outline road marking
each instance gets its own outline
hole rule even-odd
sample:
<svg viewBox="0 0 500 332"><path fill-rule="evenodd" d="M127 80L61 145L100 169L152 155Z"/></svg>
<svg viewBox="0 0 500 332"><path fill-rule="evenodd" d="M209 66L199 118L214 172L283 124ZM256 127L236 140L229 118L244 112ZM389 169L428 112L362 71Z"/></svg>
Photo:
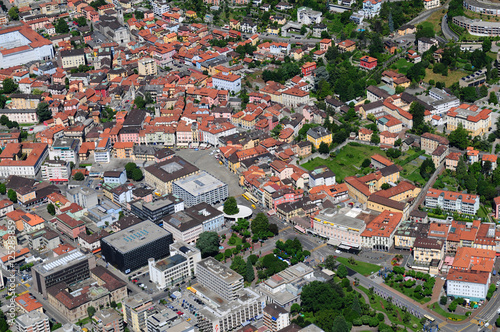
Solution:
<svg viewBox="0 0 500 332"><path fill-rule="evenodd" d="M287 226L287 227L280 230L279 229L279 233L280 233L289 229L291 229L291 226Z"/></svg>
<svg viewBox="0 0 500 332"><path fill-rule="evenodd" d="M473 325L476 325L474 324L470 324L468 325L462 329L457 331L458 332L460 332L468 328Z"/></svg>
<svg viewBox="0 0 500 332"><path fill-rule="evenodd" d="M475 319L471 319L471 323L476 324L480 323L479 322L479 321Z"/></svg>
<svg viewBox="0 0 500 332"><path fill-rule="evenodd" d="M439 325L438 323L438 328L442 328L449 323L446 321L445 321L441 324L443 325Z"/></svg>
<svg viewBox="0 0 500 332"><path fill-rule="evenodd" d="M328 245L325 243L322 244L315 248L310 251L313 252L326 246Z"/></svg>
<svg viewBox="0 0 500 332"><path fill-rule="evenodd" d="M23 292L18 295L23 295L29 292L28 290L27 290Z"/></svg>

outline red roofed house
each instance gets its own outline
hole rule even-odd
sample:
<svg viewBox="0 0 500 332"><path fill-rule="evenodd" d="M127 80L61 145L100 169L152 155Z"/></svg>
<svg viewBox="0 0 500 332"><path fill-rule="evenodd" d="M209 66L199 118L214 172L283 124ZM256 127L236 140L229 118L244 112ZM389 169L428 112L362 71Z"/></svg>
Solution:
<svg viewBox="0 0 500 332"><path fill-rule="evenodd" d="M493 154L483 154L481 158L483 167L484 165L484 163L488 161L491 162L491 167L490 171L492 171L496 169L497 165L497 156Z"/></svg>
<svg viewBox="0 0 500 332"><path fill-rule="evenodd" d="M301 71L303 75L303 76L307 76L312 75L313 72L316 68L316 63L314 62L307 62L301 67Z"/></svg>
<svg viewBox="0 0 500 332"><path fill-rule="evenodd" d="M56 225L59 230L67 235L72 239L76 239L81 232L86 232L86 228L84 223L73 218L65 213L60 215L56 216Z"/></svg>
<svg viewBox="0 0 500 332"><path fill-rule="evenodd" d="M364 69L370 70L374 69L377 65L377 59L369 56L364 56L360 58L360 62L359 66Z"/></svg>

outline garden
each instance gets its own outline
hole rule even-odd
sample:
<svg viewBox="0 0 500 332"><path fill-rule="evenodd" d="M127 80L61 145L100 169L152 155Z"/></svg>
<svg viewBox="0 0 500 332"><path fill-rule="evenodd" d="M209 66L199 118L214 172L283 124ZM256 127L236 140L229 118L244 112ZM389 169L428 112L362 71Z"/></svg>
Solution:
<svg viewBox="0 0 500 332"><path fill-rule="evenodd" d="M352 257L347 258L341 257L337 257L336 260L340 263L353 270L365 276L368 276L380 270L380 266L373 264L365 262L357 261Z"/></svg>
<svg viewBox="0 0 500 332"><path fill-rule="evenodd" d="M428 274L411 270L406 270L402 267L394 266L392 272L385 277L385 283L396 290L422 304L430 301L433 293L433 288L436 280Z"/></svg>

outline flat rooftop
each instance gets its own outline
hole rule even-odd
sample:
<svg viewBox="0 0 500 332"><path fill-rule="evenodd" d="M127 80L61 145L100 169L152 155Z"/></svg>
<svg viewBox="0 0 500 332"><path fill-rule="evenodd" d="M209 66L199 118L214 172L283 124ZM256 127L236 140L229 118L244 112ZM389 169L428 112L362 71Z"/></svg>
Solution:
<svg viewBox="0 0 500 332"><path fill-rule="evenodd" d="M123 253L139 248L151 242L162 238L166 236L170 233L159 226L150 221L143 221L143 222L136 224L125 229L112 234L102 239L105 242L112 246L117 250Z"/></svg>
<svg viewBox="0 0 500 332"><path fill-rule="evenodd" d="M176 255L168 257L162 260L156 262L156 266L159 270L164 271L182 263L186 261L187 259L181 255L180 254L176 254Z"/></svg>
<svg viewBox="0 0 500 332"><path fill-rule="evenodd" d="M45 262L37 265L33 268L38 271L43 275L50 273L52 273L67 267L67 265L71 265L80 261L87 259L87 255L83 253L77 249L68 252L64 254L48 260Z"/></svg>
<svg viewBox="0 0 500 332"><path fill-rule="evenodd" d="M176 181L173 183L194 196L198 196L216 189L228 185L219 180L205 171L201 171L200 173L193 175L187 177L183 179Z"/></svg>
<svg viewBox="0 0 500 332"><path fill-rule="evenodd" d="M342 227L351 228L359 230L363 230L365 227L365 221L355 218L353 218L343 214L336 214L334 210L330 208L327 208L320 212L315 218L319 219L325 223L332 223Z"/></svg>
<svg viewBox="0 0 500 332"><path fill-rule="evenodd" d="M208 270L212 273L223 279L228 284L236 282L242 279L243 277L231 269L227 267L213 258L209 257L198 262L198 265Z"/></svg>

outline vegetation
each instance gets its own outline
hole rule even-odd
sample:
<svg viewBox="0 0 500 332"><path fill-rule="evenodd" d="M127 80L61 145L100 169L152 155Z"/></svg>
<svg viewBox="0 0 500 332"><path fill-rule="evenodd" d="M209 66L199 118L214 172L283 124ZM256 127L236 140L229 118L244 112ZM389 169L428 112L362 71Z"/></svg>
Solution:
<svg viewBox="0 0 500 332"><path fill-rule="evenodd" d="M347 267L365 276L367 276L380 270L380 266L366 262L356 261L354 259L350 260L346 258L342 257L337 257L337 261L341 263Z"/></svg>
<svg viewBox="0 0 500 332"><path fill-rule="evenodd" d="M200 250L202 257L205 258L210 256L215 257L219 252L219 235L215 232L204 232L200 234L200 235L196 243L196 247Z"/></svg>
<svg viewBox="0 0 500 332"><path fill-rule="evenodd" d="M303 262L306 257L310 255L310 252L306 250L303 250L301 242L296 238L293 240L289 239L285 242L278 240L276 243L276 248L273 252L276 256L288 262L292 265L294 265L300 262Z"/></svg>
<svg viewBox="0 0 500 332"><path fill-rule="evenodd" d="M9 189L7 193L8 198L14 203L17 203L17 196L16 192L12 189Z"/></svg>
<svg viewBox="0 0 500 332"><path fill-rule="evenodd" d="M76 172L74 176L74 180L77 181L83 181L85 179L85 175L81 172Z"/></svg>
<svg viewBox="0 0 500 332"><path fill-rule="evenodd" d="M256 242L261 239L264 240L275 235L274 234L270 229L270 226L269 221L265 213L260 212L257 215L252 221L250 227L253 234L252 241Z"/></svg>
<svg viewBox="0 0 500 332"><path fill-rule="evenodd" d="M428 274L421 272L416 272L412 270L406 271L405 268L394 266L393 272L389 273L385 279L385 283L389 285L393 288L421 303L429 302L432 295L435 282L435 278L433 278Z"/></svg>
<svg viewBox="0 0 500 332"><path fill-rule="evenodd" d="M131 162L130 162L125 165L126 174L128 179L131 179L135 181L138 181L142 180L143 176L143 174L141 170L135 163Z"/></svg>
<svg viewBox="0 0 500 332"><path fill-rule="evenodd" d="M50 215L54 216L56 214L56 210L54 204L51 203L47 205L47 211Z"/></svg>
<svg viewBox="0 0 500 332"><path fill-rule="evenodd" d="M41 123L52 118L52 113L49 109L49 105L47 103L43 102L42 102L38 104L36 112L40 122Z"/></svg>
<svg viewBox="0 0 500 332"><path fill-rule="evenodd" d="M231 196L232 197L228 197L224 203L223 212L228 215L234 215L239 213L239 209L237 205L237 202L235 198Z"/></svg>

